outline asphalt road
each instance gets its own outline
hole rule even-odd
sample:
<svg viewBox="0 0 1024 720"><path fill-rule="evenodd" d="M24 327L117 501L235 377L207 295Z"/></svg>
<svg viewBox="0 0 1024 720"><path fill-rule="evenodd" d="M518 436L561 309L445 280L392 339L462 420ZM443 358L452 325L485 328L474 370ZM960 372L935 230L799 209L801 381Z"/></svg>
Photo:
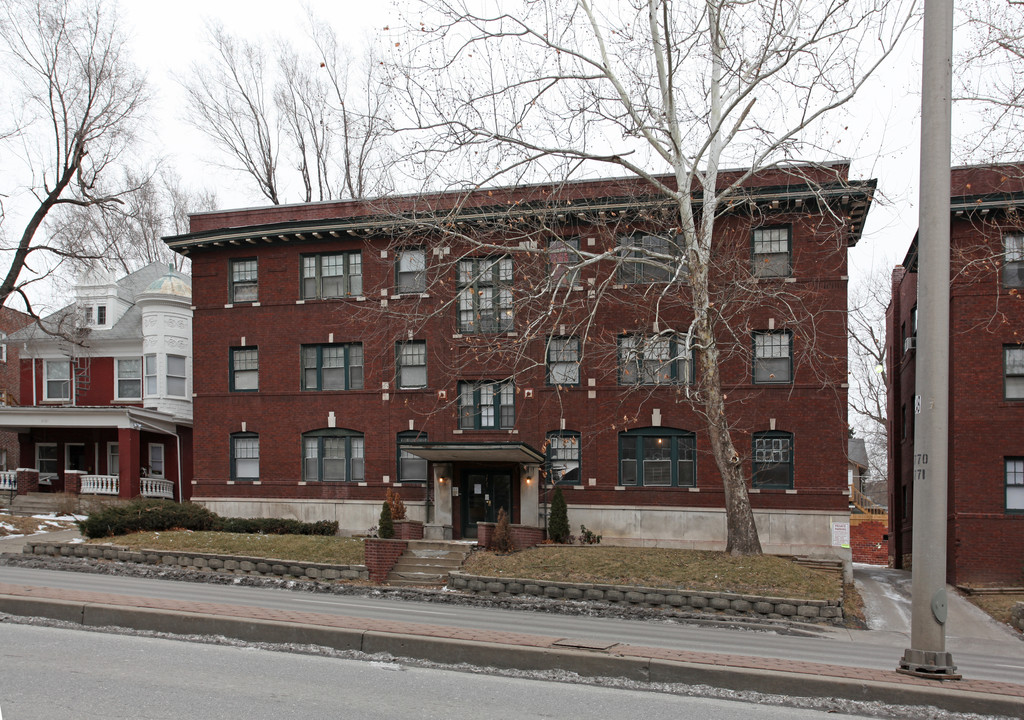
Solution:
<svg viewBox="0 0 1024 720"><path fill-rule="evenodd" d="M857 631L822 627L814 630L814 636L798 636L766 631L742 630L668 622L631 620L508 610L452 604L401 601L389 598L323 595L281 590L78 573L0 566L0 578L3 582L163 598L222 603L380 619L399 619L409 622L486 629L505 630L576 639L797 660L894 670L909 641L905 633L889 631ZM965 677L1018 683L1024 674L1024 643L1011 637L1003 643L990 640L950 643L954 659Z"/></svg>
<svg viewBox="0 0 1024 720"><path fill-rule="evenodd" d="M748 720L753 714L760 720L820 720L844 709L839 702L826 711L580 685L331 658L53 628L0 623L0 716L20 720L51 720L55 718L104 718L108 720L178 720L185 718L268 720L326 718L369 720L407 718L448 720L457 717L581 720L612 717L663 720L697 717L707 720Z"/></svg>

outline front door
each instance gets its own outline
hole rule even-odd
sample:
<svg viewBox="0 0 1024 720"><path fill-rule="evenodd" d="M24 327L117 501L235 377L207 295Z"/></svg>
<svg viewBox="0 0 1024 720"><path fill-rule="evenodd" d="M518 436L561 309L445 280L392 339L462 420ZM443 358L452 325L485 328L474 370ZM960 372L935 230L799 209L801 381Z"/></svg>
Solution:
<svg viewBox="0 0 1024 720"><path fill-rule="evenodd" d="M477 523L482 522L496 522L499 509L504 508L511 522L512 510L512 474L510 470L474 470L464 473L460 493L462 500L461 514L462 522L462 539L472 539L478 537Z"/></svg>

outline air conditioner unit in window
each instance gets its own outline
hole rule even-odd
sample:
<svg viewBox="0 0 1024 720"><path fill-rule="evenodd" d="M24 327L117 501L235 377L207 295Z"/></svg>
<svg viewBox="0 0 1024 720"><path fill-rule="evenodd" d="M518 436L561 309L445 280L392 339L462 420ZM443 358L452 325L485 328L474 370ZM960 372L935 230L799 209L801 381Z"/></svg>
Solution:
<svg viewBox="0 0 1024 720"><path fill-rule="evenodd" d="M908 352L916 349L916 337L909 337L905 338L904 345L904 352Z"/></svg>

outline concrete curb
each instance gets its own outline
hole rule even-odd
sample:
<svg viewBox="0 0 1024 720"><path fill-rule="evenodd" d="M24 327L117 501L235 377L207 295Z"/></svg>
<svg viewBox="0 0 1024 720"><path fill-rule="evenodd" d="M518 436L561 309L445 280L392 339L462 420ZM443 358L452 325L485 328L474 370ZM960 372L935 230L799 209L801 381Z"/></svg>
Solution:
<svg viewBox="0 0 1024 720"><path fill-rule="evenodd" d="M0 595L0 611L11 615L41 617L96 628L115 626L135 630L183 635L219 636L251 642L304 644L448 664L467 663L497 668L536 671L561 670L587 677L618 677L644 682L698 684L738 691L749 691L801 697L877 701L901 705L930 705L950 711L1019 717L1024 706L1023 695L1001 695L940 684L910 684L794 671L782 661L778 670L723 664L703 664L656 657L658 650L617 644L605 650L554 646L555 637L548 646L517 645L414 634L237 617L30 596ZM848 668L836 667L836 671L854 675Z"/></svg>

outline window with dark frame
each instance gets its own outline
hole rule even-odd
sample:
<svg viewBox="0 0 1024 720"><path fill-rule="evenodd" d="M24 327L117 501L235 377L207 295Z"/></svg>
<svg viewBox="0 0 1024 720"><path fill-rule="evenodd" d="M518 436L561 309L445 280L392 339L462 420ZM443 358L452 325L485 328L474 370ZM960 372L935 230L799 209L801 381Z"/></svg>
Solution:
<svg viewBox="0 0 1024 720"><path fill-rule="evenodd" d="M1003 286L1007 288L1019 288L1024 287L1024 234L1008 234L1003 236L1003 263L1002 274Z"/></svg>
<svg viewBox="0 0 1024 720"><path fill-rule="evenodd" d="M666 282L672 281L678 276L683 282L687 282L689 276L682 247L681 235L673 238L641 233L620 236L619 241L621 261L618 267L618 282L625 284L632 284Z"/></svg>
<svg viewBox="0 0 1024 720"><path fill-rule="evenodd" d="M515 424L515 388L512 382L479 381L475 382L460 382L458 386L459 392L459 429L513 429Z"/></svg>
<svg viewBox="0 0 1024 720"><path fill-rule="evenodd" d="M791 228L787 226L774 226L776 227L755 228L752 232L752 251L753 265L752 272L755 277L788 277L792 275L791 264Z"/></svg>
<svg viewBox="0 0 1024 720"><path fill-rule="evenodd" d="M1003 347L1004 357L1004 398L1008 400L1019 400L1024 399L1024 346L1013 345Z"/></svg>
<svg viewBox="0 0 1024 720"><path fill-rule="evenodd" d="M230 362L231 366L230 391L259 391L259 371L258 348L254 346L230 348Z"/></svg>
<svg viewBox="0 0 1024 720"><path fill-rule="evenodd" d="M753 488L784 488L789 489L793 487L793 434L784 432L772 431L753 434L753 461L752 484Z"/></svg>
<svg viewBox="0 0 1024 720"><path fill-rule="evenodd" d="M362 390L364 385L363 349L361 343L340 344L303 345L301 349L302 369L302 390Z"/></svg>
<svg viewBox="0 0 1024 720"><path fill-rule="evenodd" d="M626 431L619 433L619 485L626 486L669 487L692 487L696 485L696 436L692 432L670 428L658 427Z"/></svg>
<svg viewBox="0 0 1024 720"><path fill-rule="evenodd" d="M581 481L581 436L579 432L564 430L547 433L547 458L551 484L562 485L579 485Z"/></svg>
<svg viewBox="0 0 1024 720"><path fill-rule="evenodd" d="M259 435L255 433L232 433L230 447L231 479L235 481L259 481Z"/></svg>
<svg viewBox="0 0 1024 720"><path fill-rule="evenodd" d="M102 326L106 325L107 313L106 314L107 309L106 306L97 306L96 311L96 323L98 326Z"/></svg>
<svg viewBox="0 0 1024 720"><path fill-rule="evenodd" d="M427 386L427 364L426 341L409 341L397 343L396 355L397 365L397 384L400 389L408 389L423 388Z"/></svg>
<svg viewBox="0 0 1024 720"><path fill-rule="evenodd" d="M395 294L418 293L426 292L426 251L422 248L404 248L397 251Z"/></svg>
<svg viewBox="0 0 1024 720"><path fill-rule="evenodd" d="M754 343L753 376L754 383L761 384L772 384L791 383L793 378L792 369L792 334L788 331L770 331L768 332L754 332L753 337Z"/></svg>
<svg viewBox="0 0 1024 720"><path fill-rule="evenodd" d="M460 333L485 333L506 332L514 330L513 299L512 295L513 271L512 259L508 257L494 258L474 258L459 260L457 267L457 291L458 307L457 328Z"/></svg>
<svg viewBox="0 0 1024 720"><path fill-rule="evenodd" d="M232 303L243 302L254 302L258 300L258 266L256 258L230 260L230 295Z"/></svg>
<svg viewBox="0 0 1024 720"><path fill-rule="evenodd" d="M1016 513L1024 513L1024 457L1006 457L1004 461L1005 493L1005 508L1007 512Z"/></svg>
<svg viewBox="0 0 1024 720"><path fill-rule="evenodd" d="M428 479L428 461L404 450L400 447L404 444L427 442L428 438L426 433L412 430L400 432L397 436L397 474L398 482L407 483L425 483Z"/></svg>
<svg viewBox="0 0 1024 720"><path fill-rule="evenodd" d="M330 428L303 433L303 481L308 482L360 482L364 480L364 437L362 433L341 429Z"/></svg>
<svg viewBox="0 0 1024 720"><path fill-rule="evenodd" d="M548 339L547 356L547 384L552 385L580 385L580 339L575 337L552 337Z"/></svg>
<svg viewBox="0 0 1024 720"><path fill-rule="evenodd" d="M619 355L619 385L668 385L691 384L693 380L693 349L687 349L687 335L625 335L619 337L618 345Z"/></svg>
<svg viewBox="0 0 1024 720"><path fill-rule="evenodd" d="M563 286L571 287L578 284L580 276L579 257L579 238L554 238L548 241L548 258L549 276L554 287Z"/></svg>
<svg viewBox="0 0 1024 720"><path fill-rule="evenodd" d="M362 296L362 280L361 251L352 251L301 256L301 298L306 299L332 299Z"/></svg>

